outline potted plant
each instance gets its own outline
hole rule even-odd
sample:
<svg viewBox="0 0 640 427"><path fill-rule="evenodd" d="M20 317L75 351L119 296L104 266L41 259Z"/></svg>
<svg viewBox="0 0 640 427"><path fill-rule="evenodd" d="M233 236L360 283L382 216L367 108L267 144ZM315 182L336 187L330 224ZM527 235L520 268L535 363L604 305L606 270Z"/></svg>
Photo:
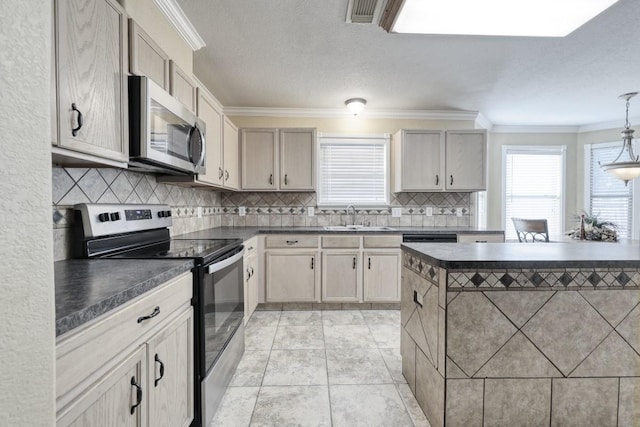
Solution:
<svg viewBox="0 0 640 427"><path fill-rule="evenodd" d="M576 215L574 216L579 226L567 233L572 239L580 239L582 234L585 240L614 242L618 240L616 228L618 227L612 221L601 221L597 214L590 213L583 211L582 215Z"/></svg>

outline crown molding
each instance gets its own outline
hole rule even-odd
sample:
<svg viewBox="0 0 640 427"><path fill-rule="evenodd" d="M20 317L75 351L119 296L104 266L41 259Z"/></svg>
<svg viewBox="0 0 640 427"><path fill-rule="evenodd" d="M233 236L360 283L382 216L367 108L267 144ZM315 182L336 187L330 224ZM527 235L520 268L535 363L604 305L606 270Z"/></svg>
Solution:
<svg viewBox="0 0 640 427"><path fill-rule="evenodd" d="M602 122L596 123L583 125L579 127L579 133L591 132L595 131L617 129L622 130L624 127L624 120L617 120L615 121ZM640 124L640 117L633 117L628 119L631 124L632 123Z"/></svg>
<svg viewBox="0 0 640 427"><path fill-rule="evenodd" d="M485 130L490 131L492 130L494 126L492 122L485 116L480 112L478 112L475 121L476 127L482 129L487 129Z"/></svg>
<svg viewBox="0 0 640 427"><path fill-rule="evenodd" d="M495 133L578 133L579 130L579 126L550 126L528 125L494 125L490 132Z"/></svg>
<svg viewBox="0 0 640 427"><path fill-rule="evenodd" d="M264 108L242 107L224 107L223 112L229 116L293 117L344 118L354 116L345 108L322 109L304 108ZM365 110L356 117L371 118L408 119L431 120L464 120L475 121L479 113L475 111L453 110Z"/></svg>
<svg viewBox="0 0 640 427"><path fill-rule="evenodd" d="M155 3L160 10L166 17L179 34L191 48L193 51L197 51L206 45L204 41L176 1L177 0L154 0Z"/></svg>

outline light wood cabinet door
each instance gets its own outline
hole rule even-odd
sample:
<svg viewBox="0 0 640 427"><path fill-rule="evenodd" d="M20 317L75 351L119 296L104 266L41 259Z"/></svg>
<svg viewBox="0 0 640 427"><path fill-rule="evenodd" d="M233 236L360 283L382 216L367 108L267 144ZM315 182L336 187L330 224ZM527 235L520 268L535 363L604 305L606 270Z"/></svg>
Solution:
<svg viewBox="0 0 640 427"><path fill-rule="evenodd" d="M445 145L444 132L440 131L414 130L403 130L400 134L400 141L395 141L396 159L396 170L398 175L395 180L395 191L413 191L442 190L444 186L444 163Z"/></svg>
<svg viewBox="0 0 640 427"><path fill-rule="evenodd" d="M400 251L396 251L374 252L364 252L363 282L364 302L400 302Z"/></svg>
<svg viewBox="0 0 640 427"><path fill-rule="evenodd" d="M106 375L86 390L64 413L59 415L56 425L60 427L66 426L81 427L94 427L110 426L135 427L147 425L147 411L146 396L148 392L146 366L146 354L145 347L141 346Z"/></svg>
<svg viewBox="0 0 640 427"><path fill-rule="evenodd" d="M276 153L277 129L241 129L242 180L241 183L243 190L275 190L277 187L277 179L275 166L276 160Z"/></svg>
<svg viewBox="0 0 640 427"><path fill-rule="evenodd" d="M248 256L245 256L244 263L245 272L244 273L244 287L245 309L245 326L258 305L259 293L258 282L259 284L258 275L258 262L257 255L255 252Z"/></svg>
<svg viewBox="0 0 640 427"><path fill-rule="evenodd" d="M187 107L190 111L195 112L196 110L196 90L197 86L194 80L176 65L174 61L170 60L169 64L170 80L170 94Z"/></svg>
<svg viewBox="0 0 640 427"><path fill-rule="evenodd" d="M224 116L223 139L224 187L235 190L239 189L240 182L239 177L238 144L238 128L233 124L229 118Z"/></svg>
<svg viewBox="0 0 640 427"><path fill-rule="evenodd" d="M166 326L147 343L147 355L149 399L149 425L161 427L189 426L193 418L194 408L194 368L193 345L193 309L189 308L186 312Z"/></svg>
<svg viewBox="0 0 640 427"><path fill-rule="evenodd" d="M322 254L322 302L356 302L361 301L362 295L361 277L360 272L361 255L360 251L342 252L344 251L329 251L325 250Z"/></svg>
<svg viewBox="0 0 640 427"><path fill-rule="evenodd" d="M453 191L469 191L486 190L486 131L482 130L462 130L458 131L446 131L446 178L445 189Z"/></svg>
<svg viewBox="0 0 640 427"><path fill-rule="evenodd" d="M198 180L223 187L224 181L223 154L223 116L218 105L204 90L198 89L197 104L197 113L199 118L205 122L206 128L205 138L206 140L206 158L205 162L206 168L206 174L198 174Z"/></svg>
<svg viewBox="0 0 640 427"><path fill-rule="evenodd" d="M316 134L315 129L282 129L279 131L280 167L280 190L287 190L296 191L307 190L314 190L315 186L315 148Z"/></svg>
<svg viewBox="0 0 640 427"><path fill-rule="evenodd" d="M58 93L58 143L61 147L122 162L128 161L127 67L126 47L127 41L127 16L123 8L114 0L67 0L55 2L57 53L56 70Z"/></svg>
<svg viewBox="0 0 640 427"><path fill-rule="evenodd" d="M129 70L132 74L146 76L148 77L165 90L169 91L169 57L133 19L129 19Z"/></svg>
<svg viewBox="0 0 640 427"><path fill-rule="evenodd" d="M318 282L318 252L289 251L291 252L266 252L266 302L310 302L319 301Z"/></svg>

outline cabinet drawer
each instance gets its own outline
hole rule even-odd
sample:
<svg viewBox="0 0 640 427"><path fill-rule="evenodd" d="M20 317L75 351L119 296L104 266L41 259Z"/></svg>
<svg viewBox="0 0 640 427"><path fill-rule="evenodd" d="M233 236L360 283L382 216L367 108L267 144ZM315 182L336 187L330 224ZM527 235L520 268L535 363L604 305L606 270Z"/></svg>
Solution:
<svg viewBox="0 0 640 427"><path fill-rule="evenodd" d="M256 235L253 237L244 241L245 251L245 258L250 255L257 252L258 243L258 239Z"/></svg>
<svg viewBox="0 0 640 427"><path fill-rule="evenodd" d="M109 364L119 355L148 335L179 309L189 307L192 294L192 273L187 273L140 296L120 307L99 317L83 326L78 330L62 336L56 347L56 392L58 409L67 404L82 387L74 390L81 383L88 385L110 368ZM155 311L160 311L154 317L138 322L141 317L151 315Z"/></svg>
<svg viewBox="0 0 640 427"><path fill-rule="evenodd" d="M402 241L402 235L378 235L376 236L364 236L364 248L399 248Z"/></svg>
<svg viewBox="0 0 640 427"><path fill-rule="evenodd" d="M266 237L266 248L318 248L318 237L315 235L275 235Z"/></svg>
<svg viewBox="0 0 640 427"><path fill-rule="evenodd" d="M322 236L322 248L360 248L360 236Z"/></svg>
<svg viewBox="0 0 640 427"><path fill-rule="evenodd" d="M500 242L504 242L504 234L458 234L457 239L458 243L477 243Z"/></svg>

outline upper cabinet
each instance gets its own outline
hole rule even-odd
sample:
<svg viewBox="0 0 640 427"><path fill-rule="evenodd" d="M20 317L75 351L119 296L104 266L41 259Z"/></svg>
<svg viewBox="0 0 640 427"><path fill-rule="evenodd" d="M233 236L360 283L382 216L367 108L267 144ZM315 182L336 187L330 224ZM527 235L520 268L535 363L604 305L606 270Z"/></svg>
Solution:
<svg viewBox="0 0 640 427"><path fill-rule="evenodd" d="M143 75L148 77L165 90L169 91L169 57L142 29L133 19L129 19L129 55L130 73L136 75Z"/></svg>
<svg viewBox="0 0 640 427"><path fill-rule="evenodd" d="M486 190L486 168L487 162L486 151L486 130L456 130L446 132L446 178L445 189L453 191L477 191Z"/></svg>
<svg viewBox="0 0 640 427"><path fill-rule="evenodd" d="M394 192L447 191L479 191L486 190L486 130L458 130L445 132L428 130L402 130L395 134L392 144L392 168L393 188Z"/></svg>
<svg viewBox="0 0 640 427"><path fill-rule="evenodd" d="M54 158L76 158L87 161L105 159L104 163L124 167L128 159L127 56L127 14L115 0L66 0L55 2L55 38L56 42L55 69L57 134L54 140Z"/></svg>
<svg viewBox="0 0 640 427"><path fill-rule="evenodd" d="M194 112L196 111L197 90L197 86L192 77L188 75L177 66L174 61L170 60L169 63L169 72L170 78L169 80L170 94L174 97L189 109Z"/></svg>
<svg viewBox="0 0 640 427"><path fill-rule="evenodd" d="M223 174L223 135L222 131L223 115L221 111L221 107L214 98L201 88L198 88L197 103L197 109L198 117L205 122L206 128L205 138L206 146L206 161L205 159L206 170L206 174L198 174L197 180L222 187L224 183Z"/></svg>
<svg viewBox="0 0 640 427"><path fill-rule="evenodd" d="M239 189L239 180L238 137L238 129L229 118L225 116L223 126L223 141L224 163L224 187L235 190Z"/></svg>
<svg viewBox="0 0 640 427"><path fill-rule="evenodd" d="M315 129L305 128L281 129L268 128L264 129L241 129L242 189L256 191L313 191L315 187L315 169L316 133Z"/></svg>

